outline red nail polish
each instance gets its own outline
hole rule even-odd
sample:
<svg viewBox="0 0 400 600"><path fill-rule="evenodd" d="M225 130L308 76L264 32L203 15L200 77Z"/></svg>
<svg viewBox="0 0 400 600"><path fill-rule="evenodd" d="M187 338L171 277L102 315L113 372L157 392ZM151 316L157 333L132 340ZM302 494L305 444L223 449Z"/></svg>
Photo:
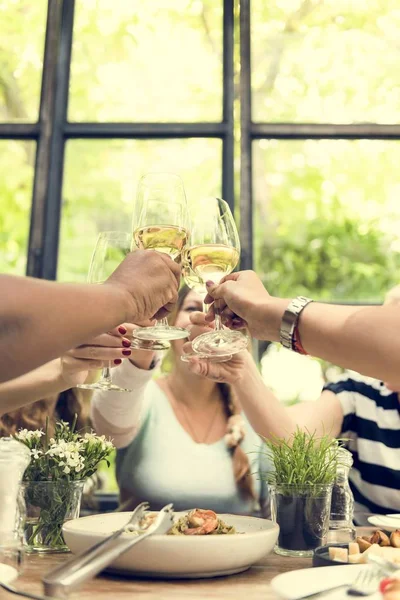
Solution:
<svg viewBox="0 0 400 600"><path fill-rule="evenodd" d="M125 356L130 356L131 354L131 350L122 350L122 354Z"/></svg>
<svg viewBox="0 0 400 600"><path fill-rule="evenodd" d="M119 326L118 329L119 333L123 335L127 333L127 329L123 326Z"/></svg>
<svg viewBox="0 0 400 600"><path fill-rule="evenodd" d="M125 339L122 340L122 345L127 348L130 348L131 344L131 342L129 340Z"/></svg>
<svg viewBox="0 0 400 600"><path fill-rule="evenodd" d="M120 359L115 359L114 362L114 364L118 365L122 363L122 360Z"/></svg>

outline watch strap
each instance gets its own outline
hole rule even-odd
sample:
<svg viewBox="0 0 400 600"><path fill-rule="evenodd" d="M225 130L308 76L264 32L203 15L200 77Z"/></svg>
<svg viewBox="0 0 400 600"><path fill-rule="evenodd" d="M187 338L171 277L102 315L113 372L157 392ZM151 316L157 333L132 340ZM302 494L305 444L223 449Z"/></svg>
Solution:
<svg viewBox="0 0 400 600"><path fill-rule="evenodd" d="M313 301L312 299L302 296L298 296L290 302L283 315L280 330L280 342L283 347L293 350L294 348L294 332L298 322L299 317L302 311L307 305Z"/></svg>

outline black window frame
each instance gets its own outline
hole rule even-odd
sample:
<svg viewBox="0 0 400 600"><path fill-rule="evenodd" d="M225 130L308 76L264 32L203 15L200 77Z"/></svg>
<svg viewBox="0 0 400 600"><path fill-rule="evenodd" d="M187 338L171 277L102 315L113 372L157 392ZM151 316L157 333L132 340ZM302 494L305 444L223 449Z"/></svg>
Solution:
<svg viewBox="0 0 400 600"><path fill-rule="evenodd" d="M234 0L223 0L222 107L222 120L218 122L167 123L123 122L69 122L67 117L75 5L75 0L48 0L39 117L37 123L0 123L0 140L32 140L36 142L36 154L26 274L30 276L56 280L60 231L65 145L69 139L161 139L194 138L213 138L222 140L222 194L233 210L234 206Z"/></svg>
<svg viewBox="0 0 400 600"><path fill-rule="evenodd" d="M254 269L253 228L253 173L252 158L253 142L257 140L277 140L338 139L400 140L400 125L392 124L359 123L349 124L309 123L267 122L254 122L252 118L252 98L251 31L251 0L241 0L239 21L240 35L240 104L241 108L240 131L241 136L240 199L240 233L242 245L241 268L246 269ZM356 305L361 303L355 301L350 304Z"/></svg>

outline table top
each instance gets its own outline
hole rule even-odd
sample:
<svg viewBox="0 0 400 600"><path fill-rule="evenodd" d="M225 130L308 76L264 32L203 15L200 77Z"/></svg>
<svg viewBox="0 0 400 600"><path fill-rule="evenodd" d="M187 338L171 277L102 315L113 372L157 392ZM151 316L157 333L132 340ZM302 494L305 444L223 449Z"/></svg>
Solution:
<svg viewBox="0 0 400 600"><path fill-rule="evenodd" d="M271 589L270 582L276 575L290 571L312 567L312 562L310 558L303 558L283 557L272 552L245 572L235 575L207 579L187 580L162 580L135 578L128 578L118 575L102 574L88 582L70 596L70 600L96 600L133 599L160 600L185 599L189 600L206 598L212 600L247 598L245 600L277 600L278 596ZM24 569L14 586L19 589L43 595L43 588L41 582L43 575L71 557L71 553L42 555L36 554L26 555ZM357 535L370 535L374 528L369 527L357 527ZM13 597L0 589L0 600L6 599Z"/></svg>
<svg viewBox="0 0 400 600"><path fill-rule="evenodd" d="M276 600L277 596L271 589L270 582L276 575L293 570L311 567L311 558L301 558L283 557L272 553L243 573L226 577L220 577L209 579L187 580L164 580L124 578L120 576L101 575L90 581L70 596L71 600L89 600L132 599L160 600L167 599L206 599L213 600L246 598L246 600ZM41 582L42 575L60 564L71 556L70 554L51 554L47 555L28 555L25 560L24 571L15 583L15 588L39 594L43 593ZM6 600L10 595L0 591L0 598Z"/></svg>

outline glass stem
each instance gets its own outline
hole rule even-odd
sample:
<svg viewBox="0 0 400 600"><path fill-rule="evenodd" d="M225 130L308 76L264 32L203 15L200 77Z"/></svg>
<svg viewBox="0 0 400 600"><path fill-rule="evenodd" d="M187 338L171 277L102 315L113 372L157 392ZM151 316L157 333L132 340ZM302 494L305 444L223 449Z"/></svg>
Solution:
<svg viewBox="0 0 400 600"><path fill-rule="evenodd" d="M168 321L166 317L162 318L164 319L157 320L156 324L155 325L156 328L168 328L169 326Z"/></svg>
<svg viewBox="0 0 400 600"><path fill-rule="evenodd" d="M111 382L111 375L110 362L109 362L107 367L104 367L102 371L101 382L104 383L110 384Z"/></svg>
<svg viewBox="0 0 400 600"><path fill-rule="evenodd" d="M220 331L223 329L222 324L219 308L214 304L215 319L215 323L214 327L215 331Z"/></svg>

